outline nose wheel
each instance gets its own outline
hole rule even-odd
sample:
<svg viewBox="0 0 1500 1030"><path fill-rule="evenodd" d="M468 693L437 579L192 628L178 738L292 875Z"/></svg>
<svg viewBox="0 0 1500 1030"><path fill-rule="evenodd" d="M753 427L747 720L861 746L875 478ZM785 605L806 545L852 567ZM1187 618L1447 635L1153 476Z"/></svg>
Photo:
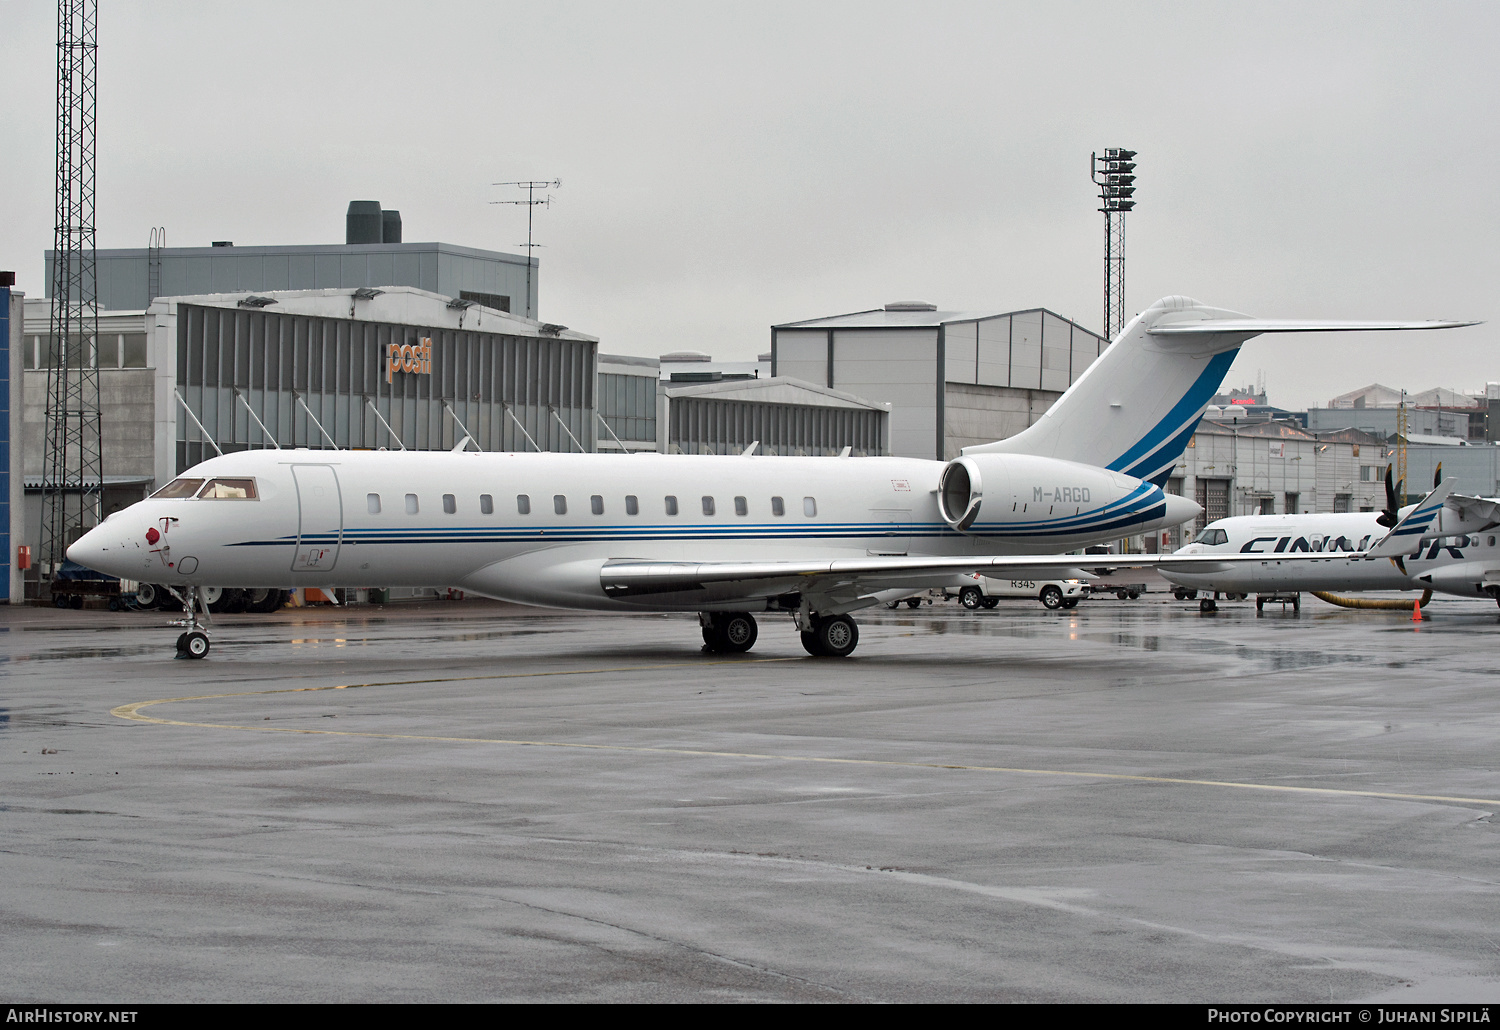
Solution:
<svg viewBox="0 0 1500 1030"><path fill-rule="evenodd" d="M182 659L202 659L210 652L211 644L206 628L208 618L206 606L197 587L189 586L184 588L186 597L178 596L183 602L187 615L186 619L173 623L187 628L176 640L176 657ZM203 615L200 620L200 609Z"/></svg>

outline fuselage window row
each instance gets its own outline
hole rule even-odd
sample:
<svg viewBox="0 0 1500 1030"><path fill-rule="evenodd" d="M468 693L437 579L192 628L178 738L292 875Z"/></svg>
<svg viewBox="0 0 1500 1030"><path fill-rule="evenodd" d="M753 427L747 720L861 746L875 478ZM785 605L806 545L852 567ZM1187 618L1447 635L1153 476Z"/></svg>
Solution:
<svg viewBox="0 0 1500 1030"><path fill-rule="evenodd" d="M383 513L380 493L367 493L367 512L373 516ZM519 516L531 515L531 502L529 494L517 494L515 507ZM749 504L746 496L736 495L734 499L734 512L737 517L749 517ZM406 514L419 515L420 507L417 493L407 493L404 498ZM626 495L624 499L625 514L636 517L640 512L638 495ZM492 494L480 494L479 509L482 515L494 515L494 499ZM665 495L664 500L665 515L675 517L680 513L678 498L674 495ZM716 503L713 495L704 495L701 499L702 512L707 518L716 516ZM451 515L457 513L457 496L446 492L442 496L443 512ZM784 498L774 495L771 499L771 513L773 517L784 517L786 513ZM605 504L603 495L590 496L590 511L597 516L605 515ZM555 515L567 515L567 495L558 494L553 497ZM810 518L817 516L816 499L804 496L804 514Z"/></svg>

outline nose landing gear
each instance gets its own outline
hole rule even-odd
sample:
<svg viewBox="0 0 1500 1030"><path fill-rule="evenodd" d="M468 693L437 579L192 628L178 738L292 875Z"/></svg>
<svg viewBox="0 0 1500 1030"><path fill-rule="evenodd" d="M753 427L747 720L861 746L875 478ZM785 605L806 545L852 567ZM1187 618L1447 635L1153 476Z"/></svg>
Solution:
<svg viewBox="0 0 1500 1030"><path fill-rule="evenodd" d="M203 659L209 652L211 645L207 629L209 622L207 607L203 604L198 587L186 586L185 597L172 591L183 602L187 615L186 619L173 621L172 625L187 627L185 631L176 640L176 657L180 659ZM198 617L201 608L202 620Z"/></svg>

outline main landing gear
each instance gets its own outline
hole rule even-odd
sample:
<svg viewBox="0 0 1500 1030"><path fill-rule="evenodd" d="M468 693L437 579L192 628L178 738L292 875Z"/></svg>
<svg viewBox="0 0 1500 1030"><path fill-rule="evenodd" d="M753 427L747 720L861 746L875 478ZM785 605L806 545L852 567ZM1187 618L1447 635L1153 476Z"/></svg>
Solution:
<svg viewBox="0 0 1500 1030"><path fill-rule="evenodd" d="M798 612L795 617L802 645L810 655L817 657L846 657L854 651L858 643L859 635L857 624L847 615L820 616L814 613ZM758 626L754 616L745 612L722 613L699 612L699 616L705 652L717 654L734 654L748 652L758 640Z"/></svg>
<svg viewBox="0 0 1500 1030"><path fill-rule="evenodd" d="M185 597L179 595L184 605L187 615L186 619L173 621L170 625L185 626L186 630L176 639L176 657L184 659L203 659L208 653L211 646L207 631L208 619L207 607L203 604L199 589L189 585L185 589ZM201 609L203 617L200 621L199 614Z"/></svg>
<svg viewBox="0 0 1500 1030"><path fill-rule="evenodd" d="M758 638L758 628L756 620L748 613L699 613L705 650L712 653L742 653L751 649Z"/></svg>

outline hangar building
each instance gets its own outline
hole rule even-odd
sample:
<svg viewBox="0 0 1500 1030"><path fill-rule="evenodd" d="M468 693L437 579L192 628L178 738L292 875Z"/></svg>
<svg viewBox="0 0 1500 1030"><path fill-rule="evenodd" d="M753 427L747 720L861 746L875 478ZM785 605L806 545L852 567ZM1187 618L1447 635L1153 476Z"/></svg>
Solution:
<svg viewBox="0 0 1500 1030"><path fill-rule="evenodd" d="M793 377L889 406L889 454L945 460L957 456L963 447L1013 436L1036 421L1107 346L1105 338L1045 308L997 313L940 311L930 303L902 302L867 311L772 326L772 375Z"/></svg>

